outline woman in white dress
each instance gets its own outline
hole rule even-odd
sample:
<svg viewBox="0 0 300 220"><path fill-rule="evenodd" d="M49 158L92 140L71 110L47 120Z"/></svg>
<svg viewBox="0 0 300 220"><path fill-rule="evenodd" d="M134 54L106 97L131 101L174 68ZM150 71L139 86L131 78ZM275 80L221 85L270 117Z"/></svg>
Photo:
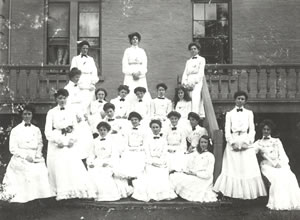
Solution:
<svg viewBox="0 0 300 220"><path fill-rule="evenodd" d="M66 103L68 95L68 91L64 89L59 89L55 94L55 98L58 105L48 111L46 118L45 133L48 143L47 162L49 174L50 185L53 191L55 192L57 200L75 198L90 198L95 197L95 193L89 179L87 171L84 166L75 148L73 147L77 139L78 133L76 133L76 129L77 123L76 114Z"/></svg>
<svg viewBox="0 0 300 220"><path fill-rule="evenodd" d="M158 201L163 200L168 200L176 198L177 196L171 187L171 184L169 180L169 170L167 164L167 147L166 138L160 133L162 124L159 120L153 120L149 123L153 134L148 136L145 146L146 154L146 165L144 174L139 178L133 182L134 190L132 197L138 200L144 201L146 202L152 200Z"/></svg>
<svg viewBox="0 0 300 220"><path fill-rule="evenodd" d="M4 191L0 198L13 202L24 203L32 200L50 197L54 196L54 194L51 190L48 177L48 171L45 164L45 161L42 155L42 150L43 146L42 137L40 129L31 123L32 118L34 111L33 107L26 105L22 112L22 119L24 120L11 131L9 142L9 148L12 155L13 155L8 165L3 181L3 187Z"/></svg>
<svg viewBox="0 0 300 220"><path fill-rule="evenodd" d="M191 43L187 46L191 54L191 59L187 60L184 72L183 71L182 81L182 85L190 91L190 95L192 99L192 111L198 114L202 118L206 117L205 116L203 101L201 94L203 84L203 80L205 80L205 73L204 73L206 62L205 58L199 55L200 49L201 48L199 44L195 43Z"/></svg>
<svg viewBox="0 0 300 220"><path fill-rule="evenodd" d="M267 206L269 209L280 210L291 210L300 209L300 191L298 183L296 178L294 174L291 170L289 164L289 160L285 152L281 142L279 138L275 138L271 137L271 133L272 133L275 127L274 123L270 120L264 120L260 125L263 137L257 141L252 145L257 152L261 155L263 159L260 164L263 175L267 178L270 183L269 198Z"/></svg>
<svg viewBox="0 0 300 220"><path fill-rule="evenodd" d="M179 121L179 124L185 128L189 126L188 115L191 111L192 113L192 102L188 92L187 89L182 86L179 86L179 87L175 89L175 95L173 101L173 107L174 111L176 111L180 113L181 117Z"/></svg>
<svg viewBox="0 0 300 220"><path fill-rule="evenodd" d="M215 160L214 155L207 150L210 141L208 135L203 135L200 139L196 151L186 155L187 163L186 168L181 172L176 172L170 175L170 179L174 188L175 192L181 197L189 201L202 202L212 202L217 201L217 195L212 191L213 183L213 173Z"/></svg>
<svg viewBox="0 0 300 220"><path fill-rule="evenodd" d="M105 113L103 109L104 104L107 103L106 99L107 95L107 91L103 88L98 88L95 93L96 100L95 100L91 103L90 116L89 118L90 122L95 122L96 120L98 124L105 116ZM97 126L96 124L95 127Z"/></svg>
<svg viewBox="0 0 300 220"><path fill-rule="evenodd" d="M243 107L248 99L248 95L243 91L239 91L234 94L235 104L236 105L231 111L226 113L225 130L225 136L227 143L224 153L222 164L222 170L220 175L215 183L214 188L215 192L220 192L227 197L239 199L255 199L261 196L265 196L267 195L264 183L261 174L255 151L251 146L254 140L255 134L253 112Z"/></svg>
<svg viewBox="0 0 300 220"><path fill-rule="evenodd" d="M98 131L99 135L94 141L94 147L93 152L87 161L88 167L88 172L94 184L97 194L96 201L115 201L128 196L132 193L132 188L127 185L127 180L118 178L114 176L114 170L118 164L119 158L119 154L116 148L113 136L108 134L111 128L111 126L106 122L100 122L97 126Z"/></svg>
<svg viewBox="0 0 300 220"><path fill-rule="evenodd" d="M130 92L129 97L130 99L134 98L134 96L133 92L136 87L144 87L147 91L145 99L151 99L150 93L148 91L146 76L147 72L147 56L144 50L145 49L139 48L139 44L141 40L141 35L137 32L135 32L128 35L129 41L131 45L131 47L127 48L124 53L122 61L122 71L124 75L124 83L122 84L129 86Z"/></svg>

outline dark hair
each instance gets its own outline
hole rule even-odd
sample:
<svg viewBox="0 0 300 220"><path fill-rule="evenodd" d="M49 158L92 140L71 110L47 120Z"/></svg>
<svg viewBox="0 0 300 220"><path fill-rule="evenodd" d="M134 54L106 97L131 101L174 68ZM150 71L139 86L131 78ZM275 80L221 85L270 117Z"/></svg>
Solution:
<svg viewBox="0 0 300 220"><path fill-rule="evenodd" d="M234 93L234 99L235 99L239 96L244 96L247 102L248 98L248 94L244 91L240 90Z"/></svg>
<svg viewBox="0 0 300 220"><path fill-rule="evenodd" d="M180 87L175 88L175 95L173 99L174 107L175 108L179 100L178 95L178 93L181 89L184 93L184 97L182 98L186 101L191 101L191 98L188 91L182 86L178 86Z"/></svg>
<svg viewBox="0 0 300 220"><path fill-rule="evenodd" d="M115 105L111 103L105 103L103 107L103 109L105 112L109 109L111 109L115 110Z"/></svg>
<svg viewBox="0 0 300 220"><path fill-rule="evenodd" d="M81 71L78 69L79 68L73 67L68 74L69 78L71 79L77 75L81 75Z"/></svg>
<svg viewBox="0 0 300 220"><path fill-rule="evenodd" d="M21 115L24 111L30 111L33 115L35 113L35 109L33 105L29 104L26 105L19 111Z"/></svg>
<svg viewBox="0 0 300 220"><path fill-rule="evenodd" d="M188 115L188 121L190 118L194 118L197 122L198 120L198 124L201 120L200 117L197 113L193 112L190 112Z"/></svg>
<svg viewBox="0 0 300 220"><path fill-rule="evenodd" d="M199 51L200 51L201 47L200 44L193 42L189 44L188 47L188 51L189 49L190 51L192 46L196 46Z"/></svg>
<svg viewBox="0 0 300 220"><path fill-rule="evenodd" d="M200 138L196 148L198 152L198 153L202 153L201 152L200 142L202 138L208 141L208 145L207 149L210 150L211 150L212 147L211 140L208 135L202 135Z"/></svg>
<svg viewBox="0 0 300 220"><path fill-rule="evenodd" d="M130 45L131 44L133 44L131 42L134 36L136 36L138 39L140 43L141 39L141 35L137 32L133 32L135 33L132 33L128 35Z"/></svg>
<svg viewBox="0 0 300 220"><path fill-rule="evenodd" d="M259 124L259 128L261 132L262 131L264 127L265 126L267 125L271 130L272 133L276 127L275 123L271 120L269 119L265 119Z"/></svg>
<svg viewBox="0 0 300 220"><path fill-rule="evenodd" d="M130 112L129 117L128 115L128 120L132 120L130 119L134 117L139 119L140 122L142 120L142 116L137 112Z"/></svg>
<svg viewBox="0 0 300 220"><path fill-rule="evenodd" d="M170 111L172 112L168 113L167 117L169 118L173 116L178 117L176 118L180 119L181 115L179 112L175 111Z"/></svg>
<svg viewBox="0 0 300 220"><path fill-rule="evenodd" d="M60 89L58 90L54 93L55 100L58 96L60 96L61 95L67 97L69 96L69 94L68 90L64 89Z"/></svg>
<svg viewBox="0 0 300 220"><path fill-rule="evenodd" d="M165 89L166 91L168 89L167 85L164 83L160 83L156 85L156 88L157 90L161 87Z"/></svg>
<svg viewBox="0 0 300 220"><path fill-rule="evenodd" d="M97 127L96 127L98 131L101 127L105 127L109 132L111 129L110 123L109 125L107 122L101 121L102 122L98 123Z"/></svg>
<svg viewBox="0 0 300 220"><path fill-rule="evenodd" d="M118 88L118 92L123 91L121 90L126 90L128 94L130 92L129 87L126 85L120 85Z"/></svg>
<svg viewBox="0 0 300 220"><path fill-rule="evenodd" d="M157 124L161 127L159 128L162 128L162 124L160 120L156 119L154 119L150 121L149 126L150 128L152 125L153 124Z"/></svg>
<svg viewBox="0 0 300 220"><path fill-rule="evenodd" d="M136 87L134 90L135 95L136 93L137 92L141 92L146 93L146 89L143 87Z"/></svg>
<svg viewBox="0 0 300 220"><path fill-rule="evenodd" d="M85 41L81 41L78 45L78 47L81 49L84 45L88 45L86 46L90 47L90 45L88 41L84 40Z"/></svg>
<svg viewBox="0 0 300 220"><path fill-rule="evenodd" d="M105 95L104 100L107 96L107 91L103 88L98 88L95 92L96 100L97 98L97 94L99 91L103 91Z"/></svg>

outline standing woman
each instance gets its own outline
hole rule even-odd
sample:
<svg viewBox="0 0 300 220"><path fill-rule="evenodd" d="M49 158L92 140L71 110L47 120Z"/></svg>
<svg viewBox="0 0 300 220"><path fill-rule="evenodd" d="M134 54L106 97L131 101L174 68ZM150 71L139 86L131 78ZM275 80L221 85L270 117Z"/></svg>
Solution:
<svg viewBox="0 0 300 220"><path fill-rule="evenodd" d="M80 95L82 100L82 104L85 109L89 112L91 103L94 99L95 85L99 80L96 66L94 60L91 56L88 56L88 52L90 45L87 41L83 41L78 44L81 51L81 53L77 56L73 57L70 69L74 68L74 67L78 68L81 72L81 75L78 84L80 91Z"/></svg>
<svg viewBox="0 0 300 220"><path fill-rule="evenodd" d="M32 118L34 111L33 107L26 105L22 112L22 117L23 121L18 125L12 129L9 141L9 148L12 155L13 155L8 165L3 181L4 193L0 197L3 197L11 202L15 202L24 203L32 200L50 197L54 196L50 188L48 176L48 171L45 164L45 161L42 155L42 150L43 146L42 137L40 129L31 123Z"/></svg>
<svg viewBox="0 0 300 220"><path fill-rule="evenodd" d="M147 57L145 51L141 47L140 49L139 44L141 40L141 35L137 32L135 32L128 35L129 41L131 45L131 47L127 48L124 53L122 63L122 71L124 74L124 83L122 84L129 86L130 92L130 99L134 98L134 96L133 92L136 87L143 87L148 91L147 82L146 78L147 68ZM146 98L152 99L151 98L150 93L148 92L146 93Z"/></svg>
<svg viewBox="0 0 300 220"><path fill-rule="evenodd" d="M201 48L199 44L195 43L191 43L187 46L191 54L191 59L187 60L184 72L183 73L182 80L182 84L186 89L190 91L190 95L192 99L192 112L198 113L200 117L203 118L205 117L204 107L203 104L203 100L201 96L201 94L203 83L203 79L205 79L205 75L204 71L206 63L205 58L200 56L199 54L200 48Z"/></svg>
<svg viewBox="0 0 300 220"><path fill-rule="evenodd" d="M69 105L66 105L68 95L68 91L65 89L60 89L54 94L57 104L57 106L49 110L46 117L45 134L48 141L47 163L49 174L50 185L55 194L57 200L75 198L89 198L94 197L94 192L88 178L88 174L77 152L77 150L74 146L77 140L77 136L81 134L76 134L76 127L77 125L76 114Z"/></svg>

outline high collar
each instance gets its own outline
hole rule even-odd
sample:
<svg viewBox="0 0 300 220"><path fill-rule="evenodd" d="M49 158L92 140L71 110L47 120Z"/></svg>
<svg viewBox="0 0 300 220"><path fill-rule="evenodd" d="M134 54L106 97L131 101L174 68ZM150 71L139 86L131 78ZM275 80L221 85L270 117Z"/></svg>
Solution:
<svg viewBox="0 0 300 220"><path fill-rule="evenodd" d="M136 46L132 45L131 44L131 48L136 49L140 47L137 45Z"/></svg>

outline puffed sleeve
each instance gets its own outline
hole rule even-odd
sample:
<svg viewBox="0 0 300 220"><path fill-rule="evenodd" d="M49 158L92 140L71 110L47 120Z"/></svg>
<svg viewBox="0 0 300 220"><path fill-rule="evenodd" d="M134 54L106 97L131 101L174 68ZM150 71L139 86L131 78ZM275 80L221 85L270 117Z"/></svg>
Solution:
<svg viewBox="0 0 300 220"><path fill-rule="evenodd" d="M132 75L132 72L131 74L128 61L129 57L129 48L127 48L124 52L124 53L122 61L122 72L126 75Z"/></svg>
<svg viewBox="0 0 300 220"><path fill-rule="evenodd" d="M278 139L276 139L277 149L278 147L279 159L279 163L281 166L288 165L289 161L289 160L286 154L281 141Z"/></svg>
<svg viewBox="0 0 300 220"><path fill-rule="evenodd" d="M147 56L145 51L143 50L145 49L140 48L141 51L140 56L141 54L140 60L141 58L141 64L142 62L140 71L141 72L141 76L145 76L147 72Z"/></svg>
<svg viewBox="0 0 300 220"><path fill-rule="evenodd" d="M228 112L226 113L225 126L225 136L226 140L229 144L230 145L231 145L233 140L231 132L231 116L230 112Z"/></svg>
<svg viewBox="0 0 300 220"><path fill-rule="evenodd" d="M254 142L255 134L254 116L252 111L249 111L249 115L248 117L249 123L248 121L249 125L249 130L248 134L249 140L249 144L252 144Z"/></svg>
<svg viewBox="0 0 300 220"><path fill-rule="evenodd" d="M91 150L89 155L86 161L86 162L88 166L93 165L94 165L94 161L96 157L95 147L96 143L96 140L93 141L93 146L92 150Z"/></svg>
<svg viewBox="0 0 300 220"><path fill-rule="evenodd" d="M94 59L91 57L90 56L91 62L90 61L91 65L92 79L92 83L95 84L99 81L98 73L96 65Z"/></svg>
<svg viewBox="0 0 300 220"><path fill-rule="evenodd" d="M206 62L205 58L201 57L199 67L199 71L198 73L199 79L198 79L200 83L202 81L205 74L205 68Z"/></svg>
<svg viewBox="0 0 300 220"><path fill-rule="evenodd" d="M53 111L51 110L49 110L46 117L45 130L45 135L48 141L54 142L57 143L59 139L58 132L54 132L53 127Z"/></svg>
<svg viewBox="0 0 300 220"><path fill-rule="evenodd" d="M77 56L73 57L71 63L70 70L75 67L78 68L78 66L76 57Z"/></svg>
<svg viewBox="0 0 300 220"><path fill-rule="evenodd" d="M260 140L258 140L256 141L248 147L251 148L253 148L255 151L257 155L260 151L261 151L260 146L259 144Z"/></svg>
<svg viewBox="0 0 300 220"><path fill-rule="evenodd" d="M168 103L167 108L167 114L172 111L172 104L171 99Z"/></svg>
<svg viewBox="0 0 300 220"><path fill-rule="evenodd" d="M42 157L42 153L43 145L42 136L41 132L39 128L36 128L37 138L37 146L38 144L37 148L38 146L37 151L35 156L36 158L40 158Z"/></svg>
<svg viewBox="0 0 300 220"><path fill-rule="evenodd" d="M18 156L22 158L26 158L26 155L23 155L19 150L19 146L18 141L19 137L17 127L16 127L12 129L10 134L9 141L9 149L12 155Z"/></svg>
<svg viewBox="0 0 300 220"><path fill-rule="evenodd" d="M188 82L188 73L187 75L188 69L188 62L187 60L185 67L182 77L181 83L182 85L186 85Z"/></svg>

